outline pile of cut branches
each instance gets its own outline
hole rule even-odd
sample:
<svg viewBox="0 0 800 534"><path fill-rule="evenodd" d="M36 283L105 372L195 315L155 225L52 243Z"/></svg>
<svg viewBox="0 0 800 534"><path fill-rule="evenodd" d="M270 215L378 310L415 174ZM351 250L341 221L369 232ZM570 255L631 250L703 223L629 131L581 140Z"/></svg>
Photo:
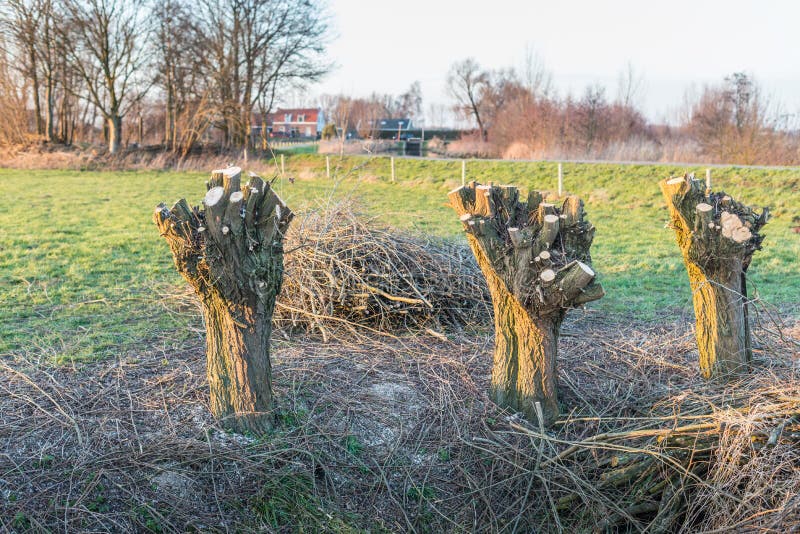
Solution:
<svg viewBox="0 0 800 534"><path fill-rule="evenodd" d="M461 327L482 317L489 317L488 298L482 276L468 248L438 240L424 239L386 229L354 212L351 205L344 203L310 212L295 223L287 235L284 283L276 305L274 320L277 326L317 331L326 339L340 332L362 333L366 330L383 333L401 330L437 330L444 327Z"/></svg>
<svg viewBox="0 0 800 534"><path fill-rule="evenodd" d="M779 477L786 487L774 487L766 480L783 472L790 473L800 468L800 397L785 397L776 393L772 399L760 399L758 404L737 409L723 409L704 415L679 415L659 418L659 424L632 430L599 434L582 441L572 443L559 453L543 461L539 467L544 470L556 463L573 473L565 477L563 473L550 479L551 484L568 484L579 464L585 481L591 481L591 493L602 493L614 505L608 507L605 518L596 523L596 530L616 529L653 532L672 532L687 528L732 528L726 519L733 517L744 518L734 527L746 529L764 526L761 515L772 514L769 522L777 525L800 524L797 496L800 486L799 479ZM579 486L555 500L555 509L566 517L590 503L594 510L598 510L598 500ZM512 422L512 428L533 437L543 437L540 433Z"/></svg>
<svg viewBox="0 0 800 534"><path fill-rule="evenodd" d="M735 383L701 382L679 371L665 381L652 379L665 361L653 361L651 349L638 355L624 345L610 349L607 355L614 357L592 381L574 383L583 391L596 416L570 416L559 422L553 432L546 432L514 418L509 421L513 434L538 442L541 456L535 471L549 497L539 496L563 525L600 532L785 531L800 527L800 383L790 354L799 355L797 342L787 338L779 344L761 347L766 358L758 363L755 372ZM642 390L623 400L625 409L614 414L610 403L596 404L589 399L616 373L628 380L631 388ZM639 374L652 377L638 384Z"/></svg>

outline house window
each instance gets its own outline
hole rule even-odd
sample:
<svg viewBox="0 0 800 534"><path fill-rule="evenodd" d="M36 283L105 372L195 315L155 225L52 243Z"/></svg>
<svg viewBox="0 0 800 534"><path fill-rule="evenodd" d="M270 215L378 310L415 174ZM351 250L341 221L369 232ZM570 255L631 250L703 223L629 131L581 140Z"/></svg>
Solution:
<svg viewBox="0 0 800 534"><path fill-rule="evenodd" d="M312 136L311 135L311 129L310 127L306 127L305 130L305 135L308 137Z"/></svg>
<svg viewBox="0 0 800 534"><path fill-rule="evenodd" d="M290 113L286 113L284 117L284 121L287 122L287 123L292 121L292 114Z"/></svg>
<svg viewBox="0 0 800 534"><path fill-rule="evenodd" d="M301 114L297 116L297 122L305 122L305 115Z"/></svg>

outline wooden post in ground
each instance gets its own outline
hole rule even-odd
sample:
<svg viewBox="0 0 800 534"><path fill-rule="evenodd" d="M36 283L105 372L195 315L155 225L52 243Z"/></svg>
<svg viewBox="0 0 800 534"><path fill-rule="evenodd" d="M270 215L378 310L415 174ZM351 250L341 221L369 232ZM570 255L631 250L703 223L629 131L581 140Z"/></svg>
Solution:
<svg viewBox="0 0 800 534"><path fill-rule="evenodd" d="M330 171L330 157L326 155L326 176L329 180L331 176Z"/></svg>
<svg viewBox="0 0 800 534"><path fill-rule="evenodd" d="M462 187L466 185L466 161L462 159L461 164L462 162L461 169L461 175Z"/></svg>
<svg viewBox="0 0 800 534"><path fill-rule="evenodd" d="M705 179L706 187L706 194L710 194L712 188L711 173L711 169L707 167L706 172L706 181Z"/></svg>
<svg viewBox="0 0 800 534"><path fill-rule="evenodd" d="M558 164L558 195L560 198L563 194L563 173L562 164L560 161Z"/></svg>
<svg viewBox="0 0 800 534"><path fill-rule="evenodd" d="M391 158L390 156L391 176L391 182L395 184L395 158L392 156Z"/></svg>
<svg viewBox="0 0 800 534"><path fill-rule="evenodd" d="M281 154L281 173L282 177L285 176L285 161L284 154Z"/></svg>
<svg viewBox="0 0 800 534"><path fill-rule="evenodd" d="M696 335L701 373L706 378L726 377L748 369L752 356L746 282L746 272L754 252L759 249L763 238L758 232L768 220L768 209L764 208L760 214L733 199L723 192L715 193L708 191L702 181L686 176L661 180L660 186L670 212L671 223L684 259L692 291L696 323Z"/></svg>
<svg viewBox="0 0 800 534"><path fill-rule="evenodd" d="M260 177L253 175L247 184L241 185L241 169L233 167L213 172L208 182L203 209L191 208L183 198L168 209L163 203L155 208L154 220L172 252L176 268L200 297L206 330L206 351L211 410L224 426L239 432L264 433L272 427L272 400L270 352L271 323L276 298L281 286L283 275L283 237L294 214Z"/></svg>
<svg viewBox="0 0 800 534"><path fill-rule="evenodd" d="M545 424L553 423L559 413L556 364L557 346L560 326L567 309L601 298L605 292L596 282L589 252L595 228L586 220L582 200L570 195L559 205L544 202L541 192L531 191L526 199L520 199L517 187L482 185L473 182L449 192L450 203L460 217L470 246L487 281L493 302L495 329L495 345L490 396L500 405L523 413L530 422L538 421L536 405L540 404Z"/></svg>

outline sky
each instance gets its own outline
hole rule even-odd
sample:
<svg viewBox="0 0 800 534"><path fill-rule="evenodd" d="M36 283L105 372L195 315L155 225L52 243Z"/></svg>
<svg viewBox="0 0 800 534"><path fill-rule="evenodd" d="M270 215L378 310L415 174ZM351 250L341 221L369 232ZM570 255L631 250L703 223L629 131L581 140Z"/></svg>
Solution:
<svg viewBox="0 0 800 534"><path fill-rule="evenodd" d="M401 94L416 80L421 83L425 108L431 103L449 104L444 82L451 64L471 56L487 69L522 67L528 49L533 49L552 76L553 88L561 95L581 95L587 85L598 83L606 86L609 98L616 95L619 76L630 64L643 81L637 101L650 120L674 122L689 87L698 93L704 85L721 82L725 76L742 71L755 77L772 103L779 103L785 112L800 113L800 1L796 0L692 0L649 1L521 0L405 0L399 3L382 0L327 0L331 23L331 39L327 54L336 67L324 81L309 89L308 96L340 93L363 97L373 92Z"/></svg>

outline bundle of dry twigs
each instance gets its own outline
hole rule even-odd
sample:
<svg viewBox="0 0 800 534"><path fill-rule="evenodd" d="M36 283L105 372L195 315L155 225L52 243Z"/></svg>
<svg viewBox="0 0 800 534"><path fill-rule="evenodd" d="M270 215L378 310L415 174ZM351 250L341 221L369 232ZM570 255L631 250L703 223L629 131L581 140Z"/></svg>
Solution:
<svg viewBox="0 0 800 534"><path fill-rule="evenodd" d="M791 518L795 526L800 518L796 500L798 479L781 477L784 488L771 487L765 479L800 469L800 397L790 398L774 392L755 392L764 396L757 406L724 409L701 415L683 415L655 417L644 427L632 430L599 434L569 445L558 453L544 460L538 468L546 470L558 462L560 470L570 469L571 475L554 475L550 483L569 483L577 467L593 493L601 493L614 504L604 519L595 523L595 531L619 530L624 531L673 532L700 525L707 527L731 527L726 518L737 517L741 528L764 527L762 515L771 514L770 521L783 526ZM555 509L566 517L590 504L597 509L597 499L581 485L555 500ZM512 422L511 426L522 433L547 440L551 438Z"/></svg>
<svg viewBox="0 0 800 534"><path fill-rule="evenodd" d="M640 351L626 345L610 345L607 355L613 358L596 379L574 384L583 394L593 416L567 416L549 433L523 422L511 420L512 434L538 441L541 452L536 470L550 497L550 513L565 525L597 532L673 532L784 531L800 527L800 383L788 349L796 354L800 345L790 339L768 345L762 337L762 359L756 371L734 383L700 382L671 362L652 360L661 348ZM608 376L628 381L630 397L620 400L623 406L593 402L592 395L601 393ZM657 368L666 364L676 368L659 381Z"/></svg>
<svg viewBox="0 0 800 534"><path fill-rule="evenodd" d="M366 329L381 333L403 330L435 330L445 326L460 327L488 313L485 283L467 247L429 239L418 238L385 229L373 221L357 215L350 204L342 203L328 208L310 211L291 228L286 243L284 283L276 305L274 320L277 326L319 331L325 339L340 332L362 332Z"/></svg>

